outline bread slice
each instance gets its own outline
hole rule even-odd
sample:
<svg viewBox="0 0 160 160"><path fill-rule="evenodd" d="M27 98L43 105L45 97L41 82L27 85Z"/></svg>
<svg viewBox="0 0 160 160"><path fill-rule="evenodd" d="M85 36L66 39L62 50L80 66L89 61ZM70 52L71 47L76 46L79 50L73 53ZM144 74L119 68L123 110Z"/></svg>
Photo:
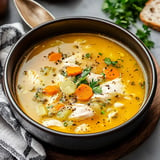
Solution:
<svg viewBox="0 0 160 160"><path fill-rule="evenodd" d="M160 0L149 0L146 4L142 11L141 10L140 17L141 21L146 25L153 28L154 29L158 30L159 32L160 30Z"/></svg>

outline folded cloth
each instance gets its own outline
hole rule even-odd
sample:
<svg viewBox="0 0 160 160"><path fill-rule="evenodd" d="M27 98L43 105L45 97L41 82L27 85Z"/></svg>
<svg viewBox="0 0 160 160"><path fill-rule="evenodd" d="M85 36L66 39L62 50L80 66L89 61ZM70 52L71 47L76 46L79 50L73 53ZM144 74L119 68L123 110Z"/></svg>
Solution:
<svg viewBox="0 0 160 160"><path fill-rule="evenodd" d="M0 160L16 160L14 159L21 160L41 160L45 159L46 156L45 151L42 145L38 142L22 127L13 114L8 103L7 99L4 94L2 89L2 85L0 82ZM3 68L5 61L5 60L11 48L18 39L22 36L24 32L20 23L15 23L14 24L10 24L1 26L0 29L0 69L1 79L2 77L3 72Z"/></svg>

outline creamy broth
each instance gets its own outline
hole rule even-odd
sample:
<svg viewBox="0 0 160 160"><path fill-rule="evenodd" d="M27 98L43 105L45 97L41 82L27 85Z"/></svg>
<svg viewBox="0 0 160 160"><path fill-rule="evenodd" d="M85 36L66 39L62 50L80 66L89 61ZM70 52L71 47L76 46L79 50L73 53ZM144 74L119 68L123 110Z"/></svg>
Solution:
<svg viewBox="0 0 160 160"><path fill-rule="evenodd" d="M70 133L82 134L99 132L113 128L125 122L135 115L139 110L143 103L145 95L145 81L144 74L140 65L136 59L132 55L129 51L117 43L103 36L94 34L84 34L67 34L54 37L41 42L28 51L27 55L20 66L16 79L16 92L21 109L30 117L37 122L49 128L59 131Z"/></svg>

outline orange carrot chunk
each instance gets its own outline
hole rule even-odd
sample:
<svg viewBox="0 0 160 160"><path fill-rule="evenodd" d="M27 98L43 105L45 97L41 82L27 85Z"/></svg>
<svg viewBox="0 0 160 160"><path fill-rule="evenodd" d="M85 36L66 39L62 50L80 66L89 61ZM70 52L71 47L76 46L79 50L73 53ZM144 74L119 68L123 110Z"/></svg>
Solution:
<svg viewBox="0 0 160 160"><path fill-rule="evenodd" d="M59 87L57 86L49 86L45 87L43 92L48 96L53 96L53 95L58 93L59 91Z"/></svg>
<svg viewBox="0 0 160 160"><path fill-rule="evenodd" d="M82 68L77 66L68 66L66 70L67 71L67 75L70 76L74 76L78 75L82 73Z"/></svg>
<svg viewBox="0 0 160 160"><path fill-rule="evenodd" d="M56 111L58 111L64 107L65 105L62 103L60 103L55 106L54 107Z"/></svg>
<svg viewBox="0 0 160 160"><path fill-rule="evenodd" d="M56 61L61 60L62 56L62 54L60 53L51 52L48 56L49 61L51 61L58 62Z"/></svg>
<svg viewBox="0 0 160 160"><path fill-rule="evenodd" d="M108 68L104 70L106 71L104 71L106 79L110 79L111 80L116 78L120 76L120 75L117 69L112 67L108 67Z"/></svg>
<svg viewBox="0 0 160 160"><path fill-rule="evenodd" d="M77 97L78 100L83 101L87 101L92 97L93 93L92 88L89 86L85 84L83 84L79 85L80 86L76 89L75 93Z"/></svg>

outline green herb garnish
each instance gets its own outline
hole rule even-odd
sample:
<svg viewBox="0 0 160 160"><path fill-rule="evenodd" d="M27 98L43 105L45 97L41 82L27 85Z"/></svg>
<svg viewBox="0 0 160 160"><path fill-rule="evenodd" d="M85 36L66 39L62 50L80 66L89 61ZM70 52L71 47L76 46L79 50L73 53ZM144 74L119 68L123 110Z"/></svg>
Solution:
<svg viewBox="0 0 160 160"><path fill-rule="evenodd" d="M81 84L88 84L88 82L85 77L83 81L82 79L77 83L77 87Z"/></svg>
<svg viewBox="0 0 160 160"><path fill-rule="evenodd" d="M92 78L92 80L89 85L90 85L90 86L95 94L101 94L102 93L102 89L99 85L99 81L94 81Z"/></svg>
<svg viewBox="0 0 160 160"><path fill-rule="evenodd" d="M98 53L101 57L103 54L99 52L100 53Z"/></svg>
<svg viewBox="0 0 160 160"><path fill-rule="evenodd" d="M65 127L73 125L73 121L64 121L64 124L63 122L64 127Z"/></svg>
<svg viewBox="0 0 160 160"><path fill-rule="evenodd" d="M150 40L149 41L150 32L151 32L147 26L145 25L143 25L143 29L138 29L136 33L136 34L143 42L149 49L154 47L154 42Z"/></svg>
<svg viewBox="0 0 160 160"><path fill-rule="evenodd" d="M102 94L102 88L99 86L93 88L93 92L96 94Z"/></svg>
<svg viewBox="0 0 160 160"><path fill-rule="evenodd" d="M119 61L113 61L109 58L105 58L104 61L107 65L111 65L115 66L118 62Z"/></svg>
<svg viewBox="0 0 160 160"><path fill-rule="evenodd" d="M112 19L116 19L116 23L124 28L128 29L129 28L131 24L135 23L139 15L139 14L145 5L145 3L149 0L104 0L104 2L102 8L105 12L110 13L110 18Z"/></svg>
<svg viewBox="0 0 160 160"><path fill-rule="evenodd" d="M86 80L87 76L90 72L91 71L91 67L89 68L84 69L81 75L79 75L75 76L75 78L73 82L78 84L76 85L79 86L81 84L88 84L88 81Z"/></svg>
<svg viewBox="0 0 160 160"><path fill-rule="evenodd" d="M145 3L149 0L104 0L103 6L102 7L103 11L110 14L110 18L115 20L115 23L123 27L124 28L129 29L132 24L133 27L133 25L137 20L139 16L140 13L145 5ZM150 39L149 41L150 32L148 28L146 27L141 28L143 29L137 29L137 33L136 34L144 43L148 48L153 48L154 46L154 41L153 43ZM145 37L147 38L142 38Z"/></svg>
<svg viewBox="0 0 160 160"><path fill-rule="evenodd" d="M104 112L102 109L101 114L105 114L105 110Z"/></svg>
<svg viewBox="0 0 160 160"><path fill-rule="evenodd" d="M92 81L90 83L90 87L93 88L99 85L99 81L96 81L92 79Z"/></svg>
<svg viewBox="0 0 160 160"><path fill-rule="evenodd" d="M85 56L87 58L91 58L91 54L90 53L86 53Z"/></svg>
<svg viewBox="0 0 160 160"><path fill-rule="evenodd" d="M66 121L63 123L64 127L67 127L68 125L68 123Z"/></svg>
<svg viewBox="0 0 160 160"><path fill-rule="evenodd" d="M90 73L91 69L91 67L84 69L81 75L81 78L85 77Z"/></svg>
<svg viewBox="0 0 160 160"><path fill-rule="evenodd" d="M105 73L101 73L101 74L103 77L104 79L105 77Z"/></svg>

